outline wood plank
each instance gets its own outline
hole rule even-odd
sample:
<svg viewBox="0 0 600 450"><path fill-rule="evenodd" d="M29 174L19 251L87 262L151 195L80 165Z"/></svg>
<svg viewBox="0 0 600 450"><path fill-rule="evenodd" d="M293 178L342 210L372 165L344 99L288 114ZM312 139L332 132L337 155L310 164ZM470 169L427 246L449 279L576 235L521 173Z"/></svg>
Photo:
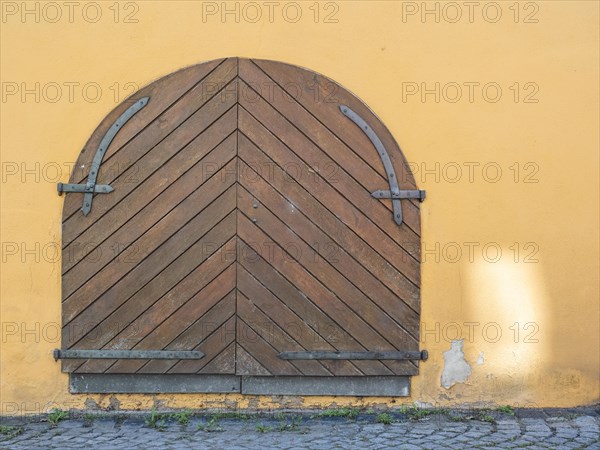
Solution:
<svg viewBox="0 0 600 450"><path fill-rule="evenodd" d="M350 147L346 145L297 101L272 80L257 66L249 60L241 59L239 65L240 78L245 81L238 84L239 93L238 97L242 104L256 104L256 95L259 95L284 117L288 119L302 134L331 158L324 166L319 166L320 172L333 183L341 182L339 175L340 170L346 172L356 180L370 193L379 189L389 189L389 183L382 163L378 157L377 150L371 145L373 153L367 160L360 158ZM420 229L419 207L407 201L402 203L402 208L407 211L403 214L403 221L419 236ZM391 212L391 202L379 202ZM269 90L263 90L260 86L271 86ZM370 163L377 166L380 170L375 170ZM251 86L244 80L252 80ZM356 126L349 122L347 126Z"/></svg>
<svg viewBox="0 0 600 450"><path fill-rule="evenodd" d="M113 194L95 197L91 215L80 215L81 195L69 194L63 215L63 348L203 351L207 356L200 360L63 360L63 371L87 374L182 374L234 374L267 378L294 377L317 379L386 377L418 373L417 360L284 360L279 353L315 352L359 354L419 350L420 219L419 204L402 200L405 221L399 228L392 219L391 202L370 197L373 190L387 189L387 176L368 136L338 110L341 102L353 109L370 124L389 150L402 189L416 189L405 159L389 131L359 99L326 78L300 68L278 63L233 58L214 62L157 83L166 92L160 93L116 135L104 162L97 182L114 186ZM87 143L93 143L111 123L108 116ZM96 149L89 148L79 158L87 166ZM333 84L336 91L333 99L322 97ZM121 105L108 115L113 117L129 105ZM84 181L86 167L75 176ZM289 93L300 92L301 97L287 98ZM256 87L269 85L269 93ZM72 253L83 246L88 252Z"/></svg>
<svg viewBox="0 0 600 450"><path fill-rule="evenodd" d="M246 101L242 98L239 104L264 126L268 126L268 131L286 146L284 147L293 153L291 160L287 164L294 160L302 161L303 165L297 166L293 165L292 177L308 177L312 168L313 174L313 185L318 185L318 189L332 188L342 196L346 198L346 202L353 206L353 211L357 214L362 215L400 245L405 251L418 260L420 257L419 236L407 226L398 226L394 221L390 210L385 207L381 200L375 199L370 195L372 191L364 188L345 171L346 161L340 166L341 160L335 160L316 146L294 127L290 120L282 116L269 104L261 98L253 102ZM338 167L334 179L330 180L328 175L321 169L326 167Z"/></svg>
<svg viewBox="0 0 600 450"><path fill-rule="evenodd" d="M239 211L256 221L256 225L262 232L265 240L257 241L264 243L270 240L279 245L283 253L286 248L292 249L291 253L282 256L286 264L295 263L299 264L336 296L336 300L342 302L378 335L385 341L386 348L401 350L418 349L418 341L396 322L375 302L361 291L339 271L339 263L332 264L324 258L314 258L315 251L290 228L265 207L252 207L257 201L262 203L262 198L255 199L240 185L237 191L237 206ZM418 316L405 305L406 316L404 319L418 329L419 324ZM403 302L396 302L396 307L400 306ZM372 350L383 351L383 349L375 348ZM383 330L383 334L378 331Z"/></svg>
<svg viewBox="0 0 600 450"><path fill-rule="evenodd" d="M164 240L171 236L194 216L198 211L202 211L211 202L233 185L233 180L229 177L217 176L199 187L181 202L179 208L174 208L165 215L148 230L138 238L134 235L124 235L122 241L115 241L111 246L123 246L132 240L135 245L128 247L129 251L125 252L118 258L114 258L107 264L103 266L99 264L102 260L91 260L90 264L84 264L80 270L75 271L72 275L66 274L63 280L63 296L67 302L72 294L83 286L84 290L88 284L92 285L93 293L101 294L97 290L97 280L77 276L77 274L90 275L85 272L86 268L104 283L110 285L111 281L115 282L132 270L146 257L162 244ZM106 253L114 249L110 247L106 249Z"/></svg>
<svg viewBox="0 0 600 450"><path fill-rule="evenodd" d="M81 151L69 180L70 183L82 183L87 177L94 156L104 135L121 114L132 104L139 99L146 96L150 97L149 104L133 116L116 135L107 151L113 154L120 150L126 142L130 140L148 124L153 122L156 118L182 97L208 74L225 60L216 60L208 63L185 68L160 79L141 89L111 111L94 131ZM66 211L69 215L81 207L82 195L66 195L63 211L63 219Z"/></svg>
<svg viewBox="0 0 600 450"><path fill-rule="evenodd" d="M149 222L154 217L161 218L160 212L170 210L178 204L201 184L205 182L215 171L205 170L215 164L220 168L217 162L227 159L228 155L236 155L237 137L233 132L222 141L213 149L202 147L194 147L194 155L186 155L189 159L189 165L180 177L165 185L163 180L168 180L174 176L163 172L167 167L171 170L178 171L178 166L173 159L159 169L148 181L151 192L155 182L164 190L148 193L143 189L135 190L128 196L126 201L118 203L103 216L92 226L63 248L63 274L67 273L71 268L84 258L109 236L125 224L130 224L125 220L133 215L135 220L141 220L138 216L140 212L147 214ZM199 184L191 174L200 171ZM174 159L180 157L181 151ZM85 251L79 250L83 246Z"/></svg>
<svg viewBox="0 0 600 450"><path fill-rule="evenodd" d="M209 309L217 303L230 291L235 288L235 268L230 261L226 261L221 252L216 252L201 264L183 280L161 297L106 344L82 341L81 345L86 347L95 344L110 349L162 349L167 345L184 329L191 325L196 317L200 317ZM102 372L115 363L115 359L111 361L92 361L86 364L88 372ZM124 361L119 366L119 373L133 373L147 361ZM125 303L114 314L120 320L127 320L128 312L124 307L129 303ZM110 329L110 324L104 326Z"/></svg>
<svg viewBox="0 0 600 450"><path fill-rule="evenodd" d="M237 289L264 311L269 311L269 316L280 328L285 330L301 345L307 349L318 349L335 351L335 347L326 341L329 333L324 332L327 328L322 324L321 328L313 329L310 324L312 318L298 316L287 306L285 301L278 298L242 266L238 266L237 273ZM345 361L324 361L323 365L333 374L339 376L362 375L360 371L350 363ZM326 337L319 335L319 329Z"/></svg>
<svg viewBox="0 0 600 450"><path fill-rule="evenodd" d="M369 123L381 140L388 152L395 170L401 189L417 189L412 172L405 156L387 127L362 100L336 82L325 76L296 66L272 61L254 59L250 61L257 66L272 80L287 92L289 98L296 99L330 129L335 131L336 135L365 159L369 161L368 152L373 146L364 133L356 127L347 127L347 121L340 117L339 108L341 104L348 106ZM414 207L420 208L419 202L414 200L410 200ZM294 80L286 80L286 76L291 76ZM401 206L404 212L405 206Z"/></svg>
<svg viewBox="0 0 600 450"><path fill-rule="evenodd" d="M235 341L235 291L230 291L225 297L218 302L206 313L198 318L194 316L194 323L178 334L165 348L172 349L204 347L208 352L203 352L208 356L196 370L197 371L206 365L230 343ZM144 366L138 369L138 373L165 373L175 366L179 361L150 361ZM193 368L189 368L188 372L194 372ZM208 341L209 337L213 340Z"/></svg>
<svg viewBox="0 0 600 450"><path fill-rule="evenodd" d="M119 175L124 173L144 154L156 145L176 129L214 96L215 92L214 86L231 81L237 74L237 62L234 58L220 64L173 105L164 111L117 151L117 146L120 142L117 136L106 152L98 176L98 184L110 184ZM63 222L77 211L81 206L81 194L75 195L71 194L72 200L67 196L68 201L63 209ZM77 166L86 165L89 169L89 163L93 158L93 154L88 161L78 161ZM77 175L80 183L87 176L87 171L83 178L80 171ZM153 102L151 98L149 104L143 109L151 108ZM137 124L133 121L132 128ZM94 149L89 153L95 153ZM135 98L139 98L136 94Z"/></svg>
<svg viewBox="0 0 600 450"><path fill-rule="evenodd" d="M183 332L222 300L226 295L214 294L217 281L221 282L222 278L216 278L222 267L221 261L230 262L234 259L235 253L236 239L232 238L222 247L214 253L204 262L194 270L197 278L212 279L210 287L206 287L201 281L197 282L197 287L201 289L186 304L171 315L163 314L159 311L155 312L156 316L163 319L162 323L144 337L137 345L150 348L169 348ZM134 372L140 369L143 365L126 364L120 361L118 371ZM222 285L224 290L228 287L233 290L232 285ZM129 331L136 334L136 326ZM173 364L177 361L172 361L169 366ZM138 321L145 320L141 317ZM231 266L227 266L230 271ZM171 291L166 295L171 295Z"/></svg>
<svg viewBox="0 0 600 450"><path fill-rule="evenodd" d="M220 177L213 182L200 187L198 191L183 203L184 207L177 208L168 214L136 242L136 259L118 258L113 260L101 270L91 279L69 296L69 291L62 293L67 297L63 304L63 326L67 324L86 307L106 292L113 285L129 275L139 273L149 264L146 260L150 257L151 262L158 257L152 255L160 247L159 255L177 248L178 244L189 242L192 236L182 240L176 234L190 230L201 220L214 217L209 215L218 211L224 216L228 212L221 209L225 206L235 207L235 189L230 181L221 184ZM225 194L224 199L234 203L230 205L213 203L214 199ZM208 230L206 221L200 229ZM171 258L175 257L180 253L172 253Z"/></svg>
<svg viewBox="0 0 600 450"><path fill-rule="evenodd" d="M302 375L301 371L288 361L282 360L278 358L276 349L264 340L262 336L254 331L251 327L238 317L236 329L236 342L254 358L265 368L274 375ZM241 367L243 372L245 368Z"/></svg>
<svg viewBox="0 0 600 450"><path fill-rule="evenodd" d="M236 313L238 318L242 319L253 331L259 335L275 349L280 352L293 349L298 352L306 349L300 345L287 333L281 328L268 316L241 292L238 291ZM326 376L332 374L320 362L314 361L295 361L291 363L305 375Z"/></svg>
<svg viewBox="0 0 600 450"><path fill-rule="evenodd" d="M251 197L254 216L259 220L259 216L265 206L309 245L313 259L326 261L331 264L366 295L372 298L382 309L386 311L400 324L404 326L418 341L419 321L418 313L419 303L410 300L415 291L418 297L418 290L414 289L404 294L407 299L406 303L383 284L377 276L369 272L347 252L344 246L339 244L327 235L304 215L302 211L285 198L263 179L256 174L252 183L241 183ZM240 171L253 171L244 161L240 160ZM402 275L396 272L393 283Z"/></svg>
<svg viewBox="0 0 600 450"><path fill-rule="evenodd" d="M104 292L98 292L107 287L97 276L92 280L97 283L94 287L89 283L79 290L63 304L63 330L67 330L69 326L77 328L86 323L97 323L107 316L143 286L150 281L172 262L185 252L193 257L202 255L203 251L202 244L208 242L224 242L235 233L235 228L232 224L233 219L228 216L221 226L212 231L213 226L231 213L235 204L235 190L232 186L222 196L220 202L214 202L197 215L175 234L167 239L161 246L126 275ZM206 234L204 240L197 240ZM193 251L187 252L191 246ZM111 276L110 280L116 279Z"/></svg>
<svg viewBox="0 0 600 450"><path fill-rule="evenodd" d="M143 189L147 203L173 181L181 175L184 168L189 168L189 164L182 167L180 162L185 161L185 156L197 152L201 157L215 147L236 129L237 109L233 104L224 103L217 96L188 121L153 148L142 155L137 155L132 151L126 151L121 158L134 158L134 164L123 171L122 175L113 180L104 182L99 178L98 183L110 184L115 190L107 195L95 195L92 213L86 216L80 213L70 216L63 225L63 247L75 239L84 231L94 224L107 212L136 189ZM192 147L172 163L171 168L156 174L157 171L179 152L188 146ZM125 211L125 218L130 218L137 210L129 212ZM120 162L119 167L125 166L126 162Z"/></svg>
<svg viewBox="0 0 600 450"><path fill-rule="evenodd" d="M102 219L103 223L89 229L81 236L70 244L74 260L78 260L63 276L63 295L67 296L82 285L111 261L118 258L127 260L132 264L149 251L149 247L141 242L145 234L169 213L175 213L178 207L184 211L198 192L205 192L202 197L209 198L217 185L227 186L228 179L221 172L205 181L208 177L205 164L216 165L229 160L222 170L226 173L235 172L237 163L231 159L235 156L236 137L233 133L219 146L182 176L177 182L171 185L120 228L116 228L117 220L110 221L112 214L105 215ZM86 255L82 258L76 257L83 255L83 251L76 250L85 249ZM125 208L131 202L119 203ZM203 191L198 189L206 183ZM108 234L116 227L112 235ZM97 231L87 235L88 231ZM71 261L66 261L67 267ZM79 247L74 247L75 242Z"/></svg>
<svg viewBox="0 0 600 450"><path fill-rule="evenodd" d="M264 252L264 244L267 243L273 250L268 253L269 262L289 280L292 280L299 290L308 297L330 318L342 327L352 332L352 336L366 349L393 350L393 346L385 340L325 286L303 267L284 254L283 249L275 243L257 227L244 216L240 214L238 218L238 236L250 247L260 254ZM238 259L247 256L238 253ZM377 373L368 373L374 375ZM378 373L382 375L387 373Z"/></svg>
<svg viewBox="0 0 600 450"><path fill-rule="evenodd" d="M232 342L227 348L220 353L201 369L196 373L201 374L222 374L226 373L231 374L235 373L235 366L236 362L235 351L235 342Z"/></svg>
<svg viewBox="0 0 600 450"><path fill-rule="evenodd" d="M133 308L132 317L135 311L143 312L144 303L162 296L160 295L170 288L165 287L177 282L176 278L162 285L163 280L156 277L152 271L149 275L150 282L146 278L137 287L138 291L131 295L119 296L118 289L103 301L103 298L93 304L92 313L87 310L71 324L63 328L63 345L69 341L71 348L86 348L85 339L92 340L94 346L104 345L116 336L129 324L123 311L118 314L115 314L119 307L128 301L132 301L129 311ZM173 268L173 274L167 273L172 277L185 277L186 271L192 271L199 264L209 256L213 249L233 237L235 232L235 215L232 211L221 223L221 228L211 230L194 243ZM218 253L227 259L231 257L231 250L226 250ZM82 329L76 336L68 341L69 333ZM73 368L67 361L63 366L63 372ZM77 323L77 319L82 320L81 324ZM145 271L154 270L154 268L149 268ZM92 314L95 310L97 318ZM156 272L162 272L161 267ZM187 268L185 264L191 264ZM190 259L195 262L190 263ZM147 272L142 272L145 276Z"/></svg>
<svg viewBox="0 0 600 450"><path fill-rule="evenodd" d="M397 175L398 180L402 189L417 189L412 174L407 168L406 160L397 143L381 119L376 116L366 104L348 90L326 76L296 66L274 61L253 59L252 62L262 69L268 76L286 90L292 98L296 98L316 117L330 129L335 131L336 135L366 160L372 157L372 146L364 133L357 127L348 126L348 119L339 113L339 105L344 104L356 112L367 121L380 138L388 151L393 162ZM298 94L297 89L302 91Z"/></svg>
<svg viewBox="0 0 600 450"><path fill-rule="evenodd" d="M238 264L246 270L279 299L291 310L305 321L317 333L308 335L315 339L315 345L323 345L328 344L337 349L343 345L345 349L362 350L366 349L360 343L341 326L319 308L301 288L297 286L278 271L257 252L240 239L238 251ZM374 364L369 362L363 363L352 364L362 373L376 373L390 374L392 373L379 363Z"/></svg>
<svg viewBox="0 0 600 450"><path fill-rule="evenodd" d="M222 325L205 339L197 348L201 347L205 349L204 353L209 357L203 361L201 360L195 361L180 361L171 368L167 373L196 373L202 369L211 359L224 351L235 339L235 325L237 321L236 317L233 315L235 311L235 305L232 310L227 309L227 312L231 312L231 317ZM144 368L140 372L148 369Z"/></svg>
<svg viewBox="0 0 600 450"><path fill-rule="evenodd" d="M242 347L238 344L236 344L236 374L241 375L256 375L269 376L272 374L254 358Z"/></svg>
<svg viewBox="0 0 600 450"><path fill-rule="evenodd" d="M231 290L235 288L236 272L235 266L225 252L215 252L211 257L198 267L189 276L146 311L137 319L141 326L136 330L132 330L132 336L137 335L135 348L163 348L194 321L196 317L200 317L227 295ZM118 338L115 349L127 344L123 342L128 336L121 333ZM179 292L189 290L196 291L189 300L185 299L186 294ZM177 298L182 294L184 298ZM232 243L233 239L228 242Z"/></svg>
<svg viewBox="0 0 600 450"><path fill-rule="evenodd" d="M387 176L383 167L375 158L367 158L367 154L357 153L352 147L348 145L331 130L312 111L307 108L302 99L306 94L299 85L288 86L288 90L284 90L285 82L281 85L259 66L260 60L241 58L238 61L239 78L245 82L247 86L239 87L238 98L243 97L253 102L259 94L286 117L293 117L305 115L301 123L297 124L301 130L322 148L327 149L333 146L341 145L352 152L370 166L371 170L377 173L381 182L387 182ZM314 91L307 101L312 103L314 108L320 108L315 102L318 92Z"/></svg>
<svg viewBox="0 0 600 450"><path fill-rule="evenodd" d="M391 263L395 267L417 286L419 285L420 273L419 262L403 249L397 242L379 228L359 210L355 207L340 193L332 188L322 177L319 183L302 176L297 177L290 173L291 178L299 183L358 235L367 242ZM296 166L300 173L309 173L309 167L269 131L244 109L240 107L239 114L239 123L240 131L258 147L263 148L280 167ZM386 218L394 227L398 227L391 216ZM411 253L416 253L417 243L410 243L413 248ZM403 245L408 248L407 243Z"/></svg>
<svg viewBox="0 0 600 450"><path fill-rule="evenodd" d="M299 211L307 216L323 230L339 247L344 249L360 262L372 274L378 278L399 297L403 299L415 310L419 311L420 300L419 289L335 216L298 183L292 181L278 165L243 135L241 134L238 141L238 150L240 158L239 176L248 178L248 186L261 185L260 179L265 180L293 205L291 212ZM262 169L257 172L245 162L249 161L253 166ZM275 201L276 197L267 200ZM266 167L269 171L261 170Z"/></svg>
<svg viewBox="0 0 600 450"><path fill-rule="evenodd" d="M221 326L230 318L235 311L235 293L231 291L223 297L205 313L199 318L195 316L193 324L186 329L182 331L176 339L180 342L178 349L187 348L196 348L211 335L218 331ZM172 367L182 360L165 360L133 361L119 360L113 365L106 369L104 373L164 373L167 369ZM202 366L206 365L215 357L216 353L212 349L210 353L202 352L206 354L202 361ZM193 373L190 371L183 371L182 373ZM185 339L180 336L186 335ZM173 342L169 345L173 346ZM193 360L196 362L201 360ZM191 328L193 332L189 331Z"/></svg>

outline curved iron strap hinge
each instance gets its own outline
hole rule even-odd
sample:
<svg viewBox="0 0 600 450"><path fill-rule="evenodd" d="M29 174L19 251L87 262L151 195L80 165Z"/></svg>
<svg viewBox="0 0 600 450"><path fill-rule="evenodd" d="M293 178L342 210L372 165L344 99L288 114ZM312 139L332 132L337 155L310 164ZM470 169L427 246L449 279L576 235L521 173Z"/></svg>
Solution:
<svg viewBox="0 0 600 450"><path fill-rule="evenodd" d="M386 198L392 200L394 221L400 226L403 221L400 199L418 199L422 202L425 198L425 190L400 190L394 168L388 153L380 139L371 127L354 111L345 105L340 105L341 112L350 119L365 133L376 149L381 159L388 178L390 190L380 190L374 191L371 195L375 198Z"/></svg>
<svg viewBox="0 0 600 450"><path fill-rule="evenodd" d="M85 216L91 211L92 202L94 193L111 193L114 189L109 185L96 185L96 181L101 164L106 151L117 133L130 118L147 105L150 97L143 97L130 106L111 126L102 139L96 152L91 165L86 184L68 184L58 183L57 188L58 194L74 192L84 193L82 211Z"/></svg>

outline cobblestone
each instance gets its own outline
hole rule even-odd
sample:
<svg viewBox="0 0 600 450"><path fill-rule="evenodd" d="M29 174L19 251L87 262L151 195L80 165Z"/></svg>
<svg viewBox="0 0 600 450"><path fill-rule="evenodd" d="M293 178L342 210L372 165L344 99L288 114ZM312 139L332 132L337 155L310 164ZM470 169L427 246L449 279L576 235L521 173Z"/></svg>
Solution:
<svg viewBox="0 0 600 450"><path fill-rule="evenodd" d="M147 418L139 413L123 414L111 417L98 414L92 419L74 418L62 421L54 426L43 419L1 418L0 449L77 449L81 448L104 449L169 449L173 450L194 449L329 449L338 448L415 450L420 449L502 449L525 448L530 450L541 449L600 449L600 407L565 411L563 416L556 410L518 411L516 415L494 412L494 421L490 424L489 413L485 414L486 422L477 420L477 414L462 417L459 410L415 420L405 415L389 411L394 423L387 425L377 423L376 414L361 414L356 419L320 417L314 413L289 413L282 416L264 413L244 418L221 418L209 415L192 415L186 425L178 424L174 416L163 413L152 427Z"/></svg>

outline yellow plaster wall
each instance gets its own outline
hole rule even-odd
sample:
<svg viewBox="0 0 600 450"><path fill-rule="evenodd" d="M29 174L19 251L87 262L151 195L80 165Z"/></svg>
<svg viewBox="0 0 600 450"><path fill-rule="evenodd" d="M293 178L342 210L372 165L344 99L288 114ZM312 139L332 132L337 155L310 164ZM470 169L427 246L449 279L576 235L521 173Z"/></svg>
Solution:
<svg viewBox="0 0 600 450"><path fill-rule="evenodd" d="M29 413L56 407L88 408L93 402L125 408L174 407L305 407L339 404L397 404L417 401L438 405L483 403L537 406L569 406L595 403L599 398L599 219L598 130L599 2L590 1L488 2L426 2L374 1L238 3L239 12L221 17L222 2L163 1L115 2L63 2L2 2L1 43L2 114L1 119L1 198L2 232L1 314L2 330L0 398L3 414ZM59 246L62 199L56 195L55 182L69 180L68 168L99 121L133 89L187 65L228 55L278 60L300 65L329 76L359 96L383 119L414 166L417 184L429 194L423 206L422 345L431 355L413 380L411 398L251 398L234 395L85 396L68 394L66 377L52 358L60 320L60 261L54 250ZM447 389L440 386L440 378L451 339L464 337L465 356L473 371L467 381ZM411 94L416 87L434 90L438 82L440 98ZM462 88L462 98L456 101L456 85ZM499 86L503 97L493 101ZM263 16L254 22L258 6ZM421 16L423 7L435 12ZM235 11L236 1L225 6Z"/></svg>

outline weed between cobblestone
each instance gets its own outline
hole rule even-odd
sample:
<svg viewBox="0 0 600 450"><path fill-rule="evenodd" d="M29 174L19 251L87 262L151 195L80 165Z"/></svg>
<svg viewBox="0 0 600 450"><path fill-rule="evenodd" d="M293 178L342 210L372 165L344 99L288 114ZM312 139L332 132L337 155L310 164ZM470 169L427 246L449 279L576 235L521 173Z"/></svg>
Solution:
<svg viewBox="0 0 600 450"><path fill-rule="evenodd" d="M56 426L60 421L65 419L68 418L69 414L67 411L65 411L58 409L54 409L52 412L47 415L47 420L54 426Z"/></svg>
<svg viewBox="0 0 600 450"><path fill-rule="evenodd" d="M203 423L198 424L198 430L208 432L220 432L225 430L219 425L219 416L215 415L205 424L201 424Z"/></svg>
<svg viewBox="0 0 600 450"><path fill-rule="evenodd" d="M264 433L269 431L273 428L272 427L268 427L262 424L258 424L256 427L256 431L262 433Z"/></svg>
<svg viewBox="0 0 600 450"><path fill-rule="evenodd" d="M378 422L376 423L381 423L386 425L390 425L393 421L392 417L387 413L382 413L378 415L376 421Z"/></svg>
<svg viewBox="0 0 600 450"><path fill-rule="evenodd" d="M6 438L6 439L10 439L19 435L23 433L24 430L23 427L9 426L0 426L0 434Z"/></svg>
<svg viewBox="0 0 600 450"><path fill-rule="evenodd" d="M329 409L322 412L318 414L312 417L341 417L349 419L356 419L360 413L360 409L356 408L340 408L336 409Z"/></svg>
<svg viewBox="0 0 600 450"><path fill-rule="evenodd" d="M0 448L21 449L43 448L47 449L80 448L87 445L102 449L125 448L146 448L150 445L179 449L203 446L213 448L278 448L284 441L289 448L350 448L393 445L405 449L421 448L480 449L505 448L549 448L556 449L599 448L600 411L597 407L559 411L535 410L514 410L504 407L475 410L445 409L407 407L394 409L359 409L345 407L316 412L285 412L271 413L221 412L210 414L185 410L165 412L153 410L149 413L135 412L117 414L113 412L81 413L52 411L52 419L47 416L32 418L4 418L0 430Z"/></svg>

